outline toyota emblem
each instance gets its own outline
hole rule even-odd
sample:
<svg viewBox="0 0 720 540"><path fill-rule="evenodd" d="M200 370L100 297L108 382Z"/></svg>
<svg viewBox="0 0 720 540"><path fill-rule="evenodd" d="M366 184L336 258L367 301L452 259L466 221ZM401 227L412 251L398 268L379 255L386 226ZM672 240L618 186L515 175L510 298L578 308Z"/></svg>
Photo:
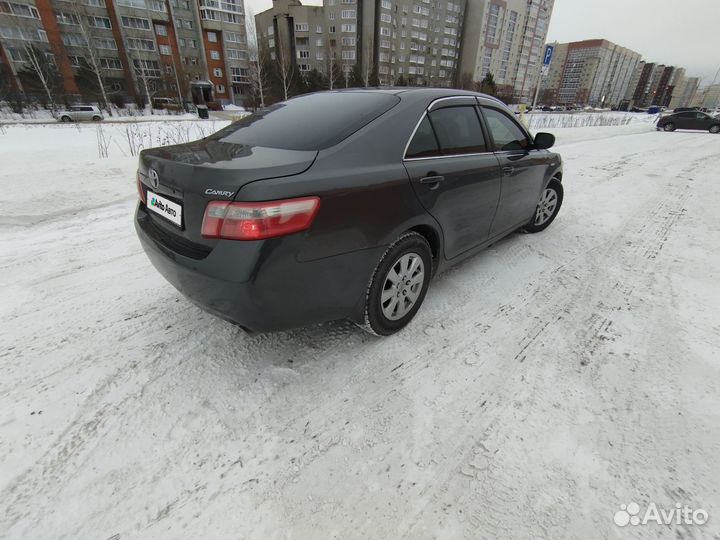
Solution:
<svg viewBox="0 0 720 540"><path fill-rule="evenodd" d="M157 189L159 185L159 178L158 174L154 169L150 168L149 171L149 175L151 186L155 189Z"/></svg>

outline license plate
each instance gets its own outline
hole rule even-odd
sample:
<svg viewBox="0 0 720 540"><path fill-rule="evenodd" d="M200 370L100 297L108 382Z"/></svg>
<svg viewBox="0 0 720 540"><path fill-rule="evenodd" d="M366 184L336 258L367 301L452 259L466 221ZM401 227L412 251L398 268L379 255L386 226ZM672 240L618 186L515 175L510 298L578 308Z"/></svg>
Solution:
<svg viewBox="0 0 720 540"><path fill-rule="evenodd" d="M182 223L182 206L148 190L147 193L147 208L151 211L164 217L176 225L180 227Z"/></svg>

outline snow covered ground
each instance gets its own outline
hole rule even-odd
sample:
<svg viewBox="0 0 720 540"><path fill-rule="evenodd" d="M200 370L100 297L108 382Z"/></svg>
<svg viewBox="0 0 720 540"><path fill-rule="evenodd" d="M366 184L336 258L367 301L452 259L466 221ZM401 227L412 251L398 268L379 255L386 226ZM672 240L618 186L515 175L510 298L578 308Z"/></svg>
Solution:
<svg viewBox="0 0 720 540"><path fill-rule="evenodd" d="M554 130L565 162L565 203L552 227L539 235L513 235L433 281L423 308L407 330L387 339L373 338L343 321L279 334L249 336L189 304L155 272L142 252L133 229L135 159L123 145L124 127L109 131L108 158L98 159L97 126L7 126L0 131L0 322L0 537L13 539L268 538L717 538L720 533L720 279L720 136L690 132L658 133L648 124ZM709 512L706 525L615 526L612 515L629 502L673 509L676 502ZM172 137L173 126L159 126L149 141Z"/></svg>

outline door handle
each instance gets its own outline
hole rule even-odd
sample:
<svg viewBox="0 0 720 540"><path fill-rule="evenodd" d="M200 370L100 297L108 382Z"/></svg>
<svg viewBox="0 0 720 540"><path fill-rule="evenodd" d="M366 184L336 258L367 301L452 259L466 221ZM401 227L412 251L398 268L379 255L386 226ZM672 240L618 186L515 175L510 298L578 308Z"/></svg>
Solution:
<svg viewBox="0 0 720 540"><path fill-rule="evenodd" d="M430 176L427 176L420 179L420 184L426 184L430 185L431 189L434 189L440 182L444 181L445 177L440 175L434 175Z"/></svg>
<svg viewBox="0 0 720 540"><path fill-rule="evenodd" d="M504 166L502 169L503 174L506 175L511 175L515 170L516 169L512 166Z"/></svg>

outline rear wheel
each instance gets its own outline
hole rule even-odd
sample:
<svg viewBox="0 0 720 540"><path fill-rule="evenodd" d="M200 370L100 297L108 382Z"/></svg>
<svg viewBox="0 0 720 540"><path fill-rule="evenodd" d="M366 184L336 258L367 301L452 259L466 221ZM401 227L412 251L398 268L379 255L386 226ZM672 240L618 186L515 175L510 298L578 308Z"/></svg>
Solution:
<svg viewBox="0 0 720 540"><path fill-rule="evenodd" d="M419 233L409 232L399 237L394 243L390 245L380 260L371 279L366 297L364 329L373 334L383 336L391 335L406 326L419 310L426 294L432 272L432 252L427 240Z"/></svg>
<svg viewBox="0 0 720 540"><path fill-rule="evenodd" d="M61 117L61 121L66 123L71 121L71 118L68 116L65 115Z"/></svg>
<svg viewBox="0 0 720 540"><path fill-rule="evenodd" d="M540 232L545 229L553 222L559 211L562 204L564 191L561 183L554 178L543 191L537 206L535 214L531 221L522 228L527 232L532 233Z"/></svg>
<svg viewBox="0 0 720 540"><path fill-rule="evenodd" d="M716 134L720 133L720 125L714 125L709 128L709 132L715 134Z"/></svg>
<svg viewBox="0 0 720 540"><path fill-rule="evenodd" d="M676 129L674 123L670 122L669 122L665 124L663 128L665 132L671 132L675 130Z"/></svg>
<svg viewBox="0 0 720 540"><path fill-rule="evenodd" d="M92 120L98 122L96 121L100 121L103 119L100 116L96 115L92 117Z"/></svg>

